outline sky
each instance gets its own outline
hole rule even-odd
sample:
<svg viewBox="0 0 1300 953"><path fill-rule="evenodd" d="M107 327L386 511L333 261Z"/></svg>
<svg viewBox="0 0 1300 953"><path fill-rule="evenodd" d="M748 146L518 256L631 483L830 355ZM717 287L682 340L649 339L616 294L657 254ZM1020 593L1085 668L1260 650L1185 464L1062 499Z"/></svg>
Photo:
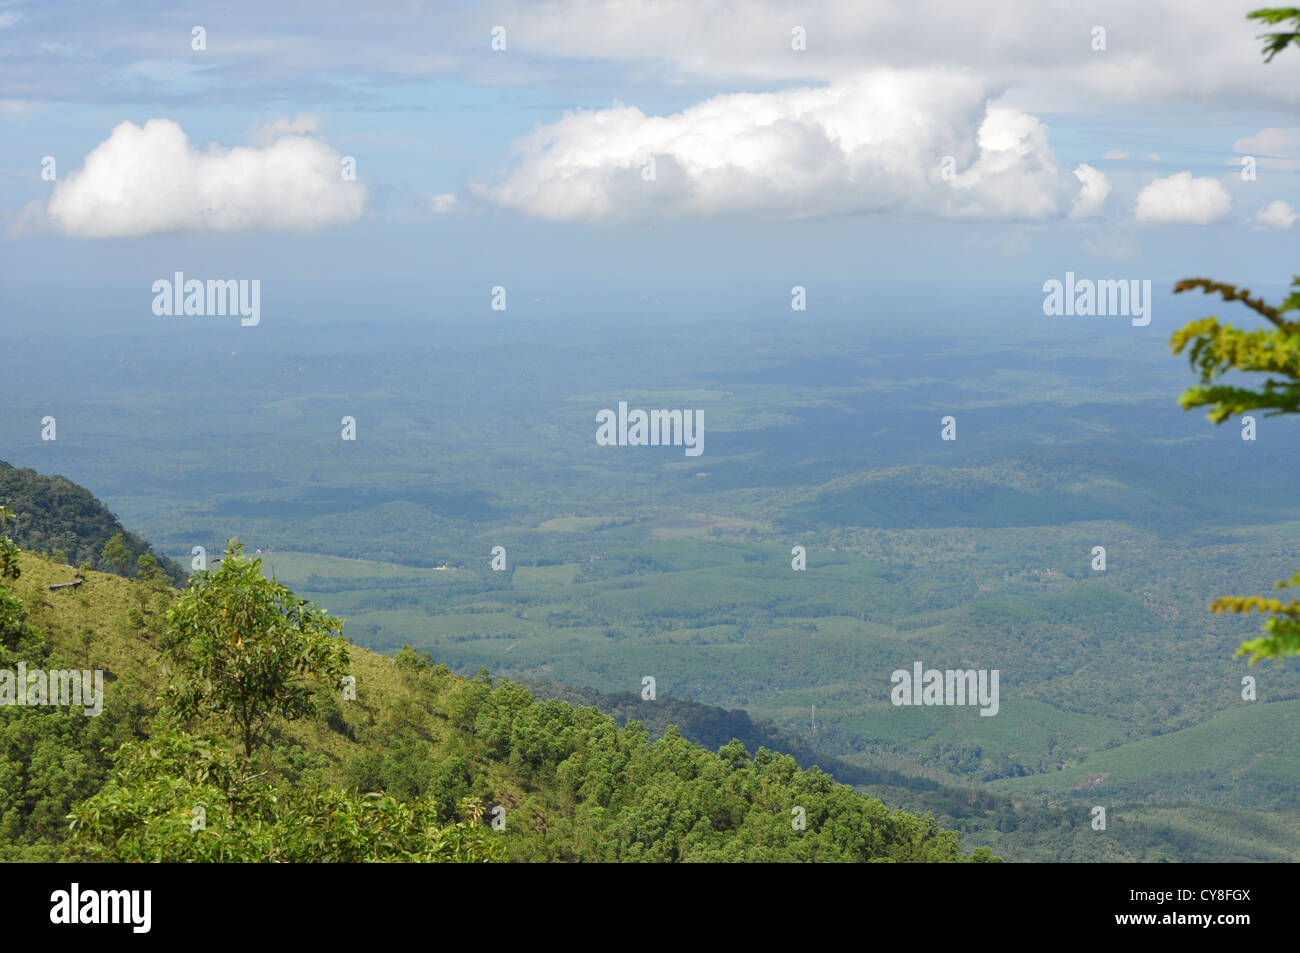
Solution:
<svg viewBox="0 0 1300 953"><path fill-rule="evenodd" d="M1173 280L1199 274L1237 283L1289 281L1300 242L1300 48L1265 63L1252 0L1045 2L742 2L738 0L296 3L0 2L0 282L142 281L171 276L372 282L405 281L506 283L513 279L866 279L1047 281L1069 271L1100 279Z"/></svg>

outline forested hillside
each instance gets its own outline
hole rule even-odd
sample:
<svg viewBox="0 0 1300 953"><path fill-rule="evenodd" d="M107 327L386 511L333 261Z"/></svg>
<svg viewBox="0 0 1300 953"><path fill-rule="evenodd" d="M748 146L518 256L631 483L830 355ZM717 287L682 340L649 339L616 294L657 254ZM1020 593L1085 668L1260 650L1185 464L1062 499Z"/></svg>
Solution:
<svg viewBox="0 0 1300 953"><path fill-rule="evenodd" d="M176 585L184 584L186 573L173 561L155 552L144 538L126 530L112 513L85 488L61 476L47 476L26 468L17 468L0 460L0 500L14 512L14 519L7 533L19 547L48 555L53 560L77 566L88 564L101 571L135 577L141 570L140 557L148 556L143 566L154 565ZM106 557L105 549L120 534L120 539Z"/></svg>
<svg viewBox="0 0 1300 953"><path fill-rule="evenodd" d="M176 702L186 675L184 644L199 641L185 602L161 580L128 580L92 571L78 589L48 590L71 575L68 570L30 552L20 554L22 573L0 590L0 669L103 669L104 713L88 718L79 707L0 706L0 859L203 860L453 860L720 861L724 860L939 861L964 859L956 836L929 818L898 812L780 754L729 742L715 754L688 742L672 727L657 741L635 720L622 727L593 707L535 699L524 687L486 675L466 680L407 648L391 659L339 642L340 662L355 682L355 698L305 676L286 683L285 692L307 692L302 718L269 718L263 741L245 751L226 711L210 706L199 716ZM187 599L201 613L206 592L227 607L261 595L251 574L262 572L255 560L229 559L220 571L200 577ZM298 605L295 625L323 618Z"/></svg>

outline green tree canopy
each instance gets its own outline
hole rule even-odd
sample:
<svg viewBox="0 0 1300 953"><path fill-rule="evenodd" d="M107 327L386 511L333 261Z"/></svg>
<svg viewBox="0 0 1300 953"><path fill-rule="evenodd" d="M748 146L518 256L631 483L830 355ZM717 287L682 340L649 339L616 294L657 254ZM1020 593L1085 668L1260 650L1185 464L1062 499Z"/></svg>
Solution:
<svg viewBox="0 0 1300 953"><path fill-rule="evenodd" d="M481 821L483 809L477 802L466 798L459 806L462 818L450 824L439 823L437 806L428 797L407 803L382 793L362 794L335 786L277 788L254 777L245 777L222 739L163 727L147 740L130 742L121 748L113 775L103 789L74 809L71 815L72 847L94 860L116 862L477 862L505 860L504 845Z"/></svg>
<svg viewBox="0 0 1300 953"><path fill-rule="evenodd" d="M262 560L243 557L241 545L233 539L225 552L219 570L199 573L167 617L172 656L177 668L175 680L164 695L165 707L186 721L212 716L237 732L247 758L263 740L272 718L295 719L314 713L313 692L317 686L337 687L349 661L346 645L341 635L342 621L299 599L286 587L262 574Z"/></svg>
<svg viewBox="0 0 1300 953"><path fill-rule="evenodd" d="M166 575L159 565L157 559L150 553L146 552L140 555L136 561L137 565L137 575L143 580L151 582L166 580Z"/></svg>
<svg viewBox="0 0 1300 953"><path fill-rule="evenodd" d="M105 545L101 553L101 561L119 575L125 575L134 561L134 557L127 546L124 534L118 532Z"/></svg>

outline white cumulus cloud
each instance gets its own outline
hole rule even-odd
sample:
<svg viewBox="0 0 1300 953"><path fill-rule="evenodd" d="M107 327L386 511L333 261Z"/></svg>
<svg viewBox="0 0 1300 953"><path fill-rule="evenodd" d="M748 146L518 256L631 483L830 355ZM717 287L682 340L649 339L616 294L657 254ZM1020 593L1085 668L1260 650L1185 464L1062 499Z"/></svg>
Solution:
<svg viewBox="0 0 1300 953"><path fill-rule="evenodd" d="M1259 168L1283 171L1293 171L1300 170L1300 127L1267 127L1262 129L1254 136L1236 140L1233 147L1236 153L1255 156ZM1239 160L1228 160L1232 164L1239 164Z"/></svg>
<svg viewBox="0 0 1300 953"><path fill-rule="evenodd" d="M1218 221L1229 213L1231 205L1230 195L1219 180L1211 177L1193 177L1189 170L1151 181L1138 195L1135 210L1136 219L1143 222L1205 225Z"/></svg>
<svg viewBox="0 0 1300 953"><path fill-rule="evenodd" d="M87 155L83 167L58 183L44 210L46 222L68 235L91 238L130 236L179 231L312 230L358 218L364 209L367 194L359 182L342 179L340 154L320 140L300 135L283 135L262 146L196 149L176 121L150 118L142 128L125 121ZM301 120L275 131L282 133L315 126Z"/></svg>
<svg viewBox="0 0 1300 953"><path fill-rule="evenodd" d="M1263 226L1280 229L1290 228L1296 221L1298 216L1294 209L1287 201L1275 200L1259 210L1254 217L1254 222Z"/></svg>
<svg viewBox="0 0 1300 953"><path fill-rule="evenodd" d="M475 182L473 191L498 205L548 219L646 218L654 216L754 213L796 217L887 210L956 218L1041 219L1094 212L1110 189L1104 175L1084 165L1072 174L1059 165L1049 145L1046 126L1028 113L988 106L989 90L968 76L940 71L878 70L826 85L766 93L718 95L673 115L650 117L631 105L572 112L515 143L515 163L503 180L493 186Z"/></svg>

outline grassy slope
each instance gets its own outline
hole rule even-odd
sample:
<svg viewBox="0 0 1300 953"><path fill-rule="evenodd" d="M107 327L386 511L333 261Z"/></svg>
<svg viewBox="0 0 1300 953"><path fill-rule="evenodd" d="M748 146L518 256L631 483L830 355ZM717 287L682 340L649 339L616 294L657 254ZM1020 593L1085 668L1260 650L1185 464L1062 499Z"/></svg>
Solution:
<svg viewBox="0 0 1300 953"><path fill-rule="evenodd" d="M71 581L73 572L28 551L22 557L22 577L10 586L20 595L30 614L29 621L42 631L58 655L78 666L105 670L105 707L111 707L124 689L123 676L130 676L147 696L155 698L166 682L157 665L163 616L178 593L168 587L148 593L144 586L115 575L91 572L82 587L51 592L46 589L49 584ZM412 696L391 659L354 646L350 648L352 671L359 683L357 704L347 712L350 722L373 725L383 706ZM290 726L285 736L325 755L335 764L360 753L364 746L318 722L305 722ZM145 623L141 628L131 623L132 611L139 612Z"/></svg>

